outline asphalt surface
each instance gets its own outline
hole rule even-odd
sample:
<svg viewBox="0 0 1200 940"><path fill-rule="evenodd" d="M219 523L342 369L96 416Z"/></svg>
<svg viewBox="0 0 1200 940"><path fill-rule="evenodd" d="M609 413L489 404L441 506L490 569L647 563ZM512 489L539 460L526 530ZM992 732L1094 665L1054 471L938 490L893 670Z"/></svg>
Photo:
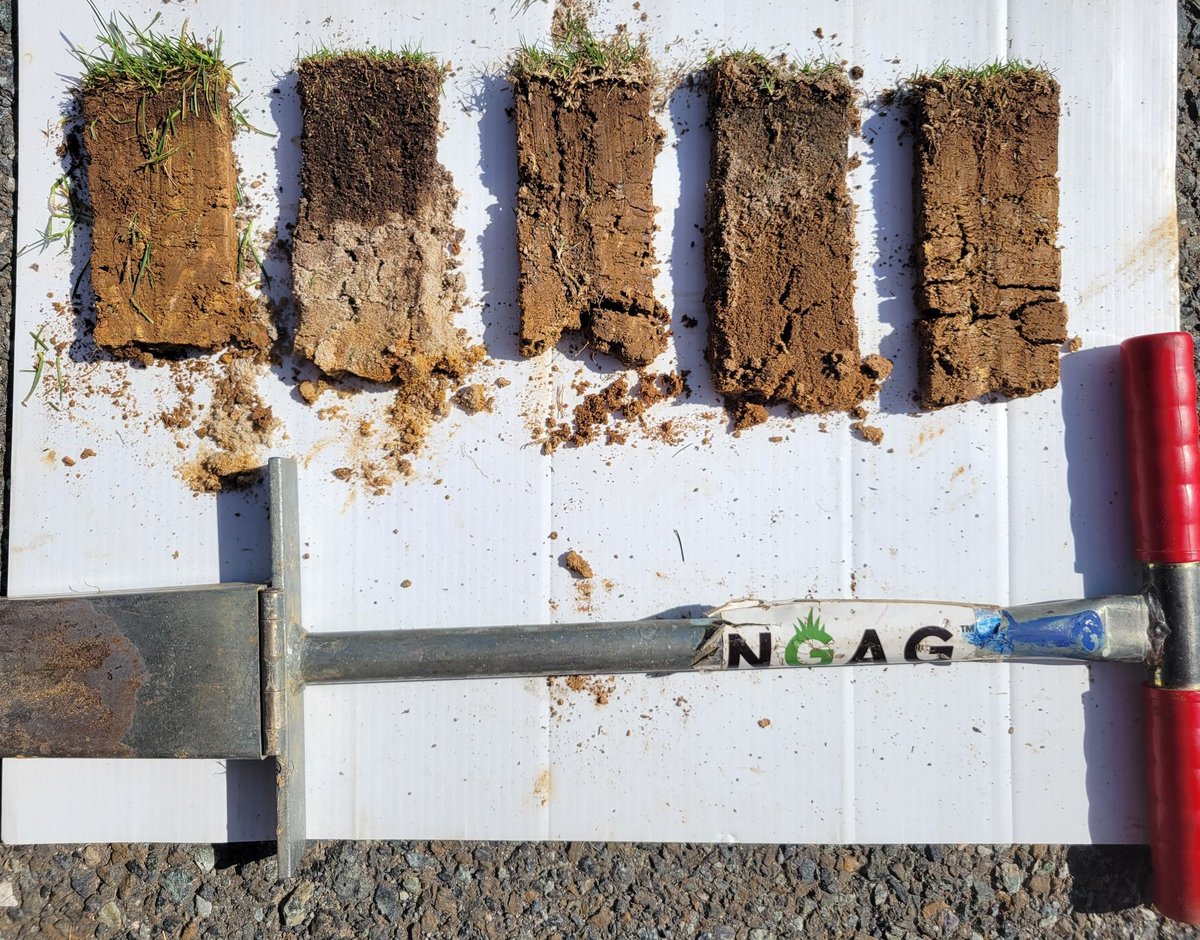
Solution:
<svg viewBox="0 0 1200 940"><path fill-rule="evenodd" d="M314 844L295 878L278 883L271 844L199 845L0 846L0 938L136 938L399 937L571 938L608 937L756 940L795 937L1114 937L1200 937L1200 932L1165 921L1149 907L1149 856L1144 847L1066 846L729 846L515 843L337 842ZM1184 323L1195 330L1200 312L1200 2L1181 0L1178 190ZM0 0L0 381L7 386L12 299L14 159L11 4ZM0 400L0 414L7 424L6 397Z"/></svg>

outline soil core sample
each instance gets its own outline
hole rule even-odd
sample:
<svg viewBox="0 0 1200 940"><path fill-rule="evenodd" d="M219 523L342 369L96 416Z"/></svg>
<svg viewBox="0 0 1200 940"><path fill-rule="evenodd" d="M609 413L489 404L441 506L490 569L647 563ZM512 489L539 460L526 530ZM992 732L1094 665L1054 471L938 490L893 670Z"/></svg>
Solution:
<svg viewBox="0 0 1200 940"><path fill-rule="evenodd" d="M309 57L299 64L299 89L303 119L300 211L292 245L294 293L299 319L294 348L330 376L354 375L380 383L393 382L424 398L431 387L442 393L466 374L478 358L468 351L465 333L454 326L454 312L459 308L462 280L452 262L463 234L452 225L457 198L449 172L438 162L439 110L444 67L422 54L347 53Z"/></svg>
<svg viewBox="0 0 1200 940"><path fill-rule="evenodd" d="M712 130L711 171L707 202L706 249L709 358L715 389L725 397L739 429L765 420L764 404L787 403L806 413L847 411L873 395L892 365L880 356L861 357L854 314L853 209L847 190L849 135L857 126L853 89L840 67L806 69L770 61L755 53L737 53L718 59L708 67L709 119Z"/></svg>
<svg viewBox="0 0 1200 940"><path fill-rule="evenodd" d="M518 158L517 235L519 261L520 349L524 356L536 356L557 343L565 331L579 331L590 348L613 356L632 368L647 365L666 349L669 313L654 297L652 280L657 270L652 243L655 211L652 189L653 166L664 134L651 115L653 73L645 48L622 32L605 41L595 39L581 20L567 19L551 49L525 48L519 52L509 74L514 91Z"/></svg>
<svg viewBox="0 0 1200 940"><path fill-rule="evenodd" d="M1059 379L1059 346L1066 341L1066 307L1059 299L1061 280L1060 251L1057 246L1059 86L1045 71L1010 65L969 72L951 72L917 79L909 89L916 126L914 201L918 276L919 388L923 406L937 407L973 400L989 392L1025 397L1055 386Z"/></svg>
<svg viewBox="0 0 1200 940"><path fill-rule="evenodd" d="M240 117L231 104L232 74L216 50L188 35L164 36L143 30L126 37L115 19L106 24L99 54L78 54L86 70L74 93L82 127L75 145L82 144L91 214L91 280L96 297L95 342L118 355L217 349L231 344L265 350L273 338L266 308L245 295L238 286L237 173L232 148L233 125Z"/></svg>

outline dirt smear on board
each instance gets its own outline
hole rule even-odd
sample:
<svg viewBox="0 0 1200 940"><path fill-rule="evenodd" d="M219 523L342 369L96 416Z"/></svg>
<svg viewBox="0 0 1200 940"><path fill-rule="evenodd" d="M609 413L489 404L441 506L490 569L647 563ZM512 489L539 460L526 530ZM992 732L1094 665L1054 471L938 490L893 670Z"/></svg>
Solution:
<svg viewBox="0 0 1200 940"><path fill-rule="evenodd" d="M914 195L918 272L919 391L924 407L938 407L972 400L990 392L1023 397L1054 387L1059 381L1059 349L1066 340L1066 306L1060 301L1061 267L1057 244L1059 85L1041 70L1022 69L981 76L956 74L918 79L906 92L912 103L916 129Z"/></svg>
<svg viewBox="0 0 1200 940"><path fill-rule="evenodd" d="M709 360L716 390L725 396L738 431L766 420L765 404L786 403L805 413L848 411L875 394L892 367L881 355L861 357L854 314L853 209L847 190L849 133L858 127L853 88L840 68L806 71L753 54L735 54L718 59L707 71L712 142L706 230L707 306L709 317Z"/></svg>
<svg viewBox="0 0 1200 940"><path fill-rule="evenodd" d="M380 490L388 474L409 469L405 457L418 451L431 425L449 411L449 398L486 354L453 321L462 304L463 279L454 262L464 233L452 225L457 198L450 175L437 159L443 67L429 59L352 54L303 60L298 69L303 122L300 213L292 244L293 281L299 320L294 347L330 378L355 377L398 387L381 430L379 463L366 473ZM301 388L301 395L311 403L332 383L323 379ZM488 410L475 397L462 403Z"/></svg>
<svg viewBox="0 0 1200 940"><path fill-rule="evenodd" d="M105 82L84 86L75 93L83 130L67 139L81 146L92 218L90 276L96 299L95 343L120 357L190 349L212 350L232 345L264 352L275 338L266 306L238 287L239 235L234 215L237 197L237 174L232 148L233 122L228 88L206 88L207 98L192 93L177 79L152 92L126 82Z"/></svg>
<svg viewBox="0 0 1200 940"><path fill-rule="evenodd" d="M535 356L556 345L566 331L580 332L588 348L614 356L629 367L646 366L666 349L670 315L652 292L656 265L652 242L656 216L651 180L664 135L651 113L654 78L643 48L621 33L606 41L594 40L581 20L567 19L558 26L558 45L547 54L552 58L587 42L609 50L603 59L563 72L527 55L519 56L510 76L514 92L518 163L517 222L520 317L519 344L522 355Z"/></svg>

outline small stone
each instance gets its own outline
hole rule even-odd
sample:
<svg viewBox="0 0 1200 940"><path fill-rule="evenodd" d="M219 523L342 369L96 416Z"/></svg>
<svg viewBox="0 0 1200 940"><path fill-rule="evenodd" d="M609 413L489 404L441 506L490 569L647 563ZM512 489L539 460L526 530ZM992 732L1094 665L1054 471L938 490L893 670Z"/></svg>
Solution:
<svg viewBox="0 0 1200 940"><path fill-rule="evenodd" d="M390 921L394 921L396 917L398 900L396 891L392 885L385 882L378 885L374 895L374 903L380 914Z"/></svg>
<svg viewBox="0 0 1200 940"><path fill-rule="evenodd" d="M300 883L288 896L282 907L284 926L298 926L308 915L315 888L313 881L305 880Z"/></svg>
<svg viewBox="0 0 1200 940"><path fill-rule="evenodd" d="M798 864L797 872L801 880L806 883L811 882L815 879L817 870L817 865L814 859L807 856L801 858Z"/></svg>
<svg viewBox="0 0 1200 940"><path fill-rule="evenodd" d="M194 900L195 910L198 917L203 918L207 917L212 911L213 905L211 901L198 894Z"/></svg>
<svg viewBox="0 0 1200 940"><path fill-rule="evenodd" d="M193 893L193 880L189 873L181 868L171 868L162 875L161 882L163 890L176 905L181 905L190 899Z"/></svg>
<svg viewBox="0 0 1200 940"><path fill-rule="evenodd" d="M437 862L432 856L414 851L405 852L405 860L410 867L419 870L431 869L437 867Z"/></svg>
<svg viewBox="0 0 1200 940"><path fill-rule="evenodd" d="M1004 862L999 867L999 872L1004 889L1010 894L1015 894L1021 887L1023 880L1023 875L1020 868L1012 862Z"/></svg>
<svg viewBox="0 0 1200 940"><path fill-rule="evenodd" d="M211 873L215 868L215 854L213 846L210 844L198 846L193 853L193 857L200 871L205 874Z"/></svg>
<svg viewBox="0 0 1200 940"><path fill-rule="evenodd" d="M16 895L13 881L9 879L0 880L0 908L9 908L19 906L19 901Z"/></svg>
<svg viewBox="0 0 1200 940"><path fill-rule="evenodd" d="M77 895L85 900L95 894L99 886L99 879L96 873L88 868L70 872L69 879L72 889Z"/></svg>
<svg viewBox="0 0 1200 940"><path fill-rule="evenodd" d="M99 922L107 926L113 930L121 930L124 924L123 914L116 901L110 900L101 907L98 916Z"/></svg>
<svg viewBox="0 0 1200 940"><path fill-rule="evenodd" d="M82 858L86 865L91 868L95 868L102 864L105 860L106 854L102 848L96 845L86 845L82 851Z"/></svg>
<svg viewBox="0 0 1200 940"><path fill-rule="evenodd" d="M403 879L402 884L406 890L414 894L418 894L421 889L421 884L418 878L410 876Z"/></svg>

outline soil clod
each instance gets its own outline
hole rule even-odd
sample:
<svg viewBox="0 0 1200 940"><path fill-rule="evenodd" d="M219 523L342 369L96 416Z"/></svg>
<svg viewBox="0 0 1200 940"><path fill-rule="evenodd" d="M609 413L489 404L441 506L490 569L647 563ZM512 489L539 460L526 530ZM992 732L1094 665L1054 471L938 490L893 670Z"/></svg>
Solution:
<svg viewBox="0 0 1200 940"><path fill-rule="evenodd" d="M581 579L591 579L594 575L593 569L583 556L572 548L561 556L561 564L575 577Z"/></svg>

